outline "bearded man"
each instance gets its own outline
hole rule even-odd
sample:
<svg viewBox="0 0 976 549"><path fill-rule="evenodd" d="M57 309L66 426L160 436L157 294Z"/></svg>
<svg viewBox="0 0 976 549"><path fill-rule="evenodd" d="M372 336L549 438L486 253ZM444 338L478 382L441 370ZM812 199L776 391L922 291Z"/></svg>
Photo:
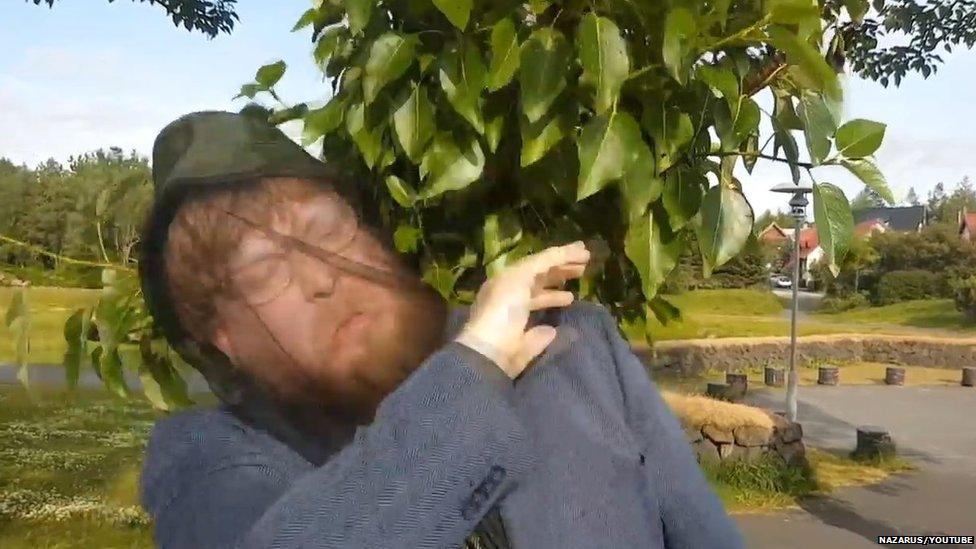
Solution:
<svg viewBox="0 0 976 549"><path fill-rule="evenodd" d="M705 481L681 429L607 311L597 304L578 302L562 285L582 275L590 254L581 243L550 248L509 265L482 285L472 306L451 308L394 249L359 185L314 158L265 121L239 114L207 112L184 116L161 131L153 150L154 205L145 229L139 271L149 309L174 349L203 375L221 403L217 408L188 410L159 421L153 430L141 479L142 503L154 519L157 545L167 548L267 547L392 548L502 548L741 547L739 534Z"/></svg>

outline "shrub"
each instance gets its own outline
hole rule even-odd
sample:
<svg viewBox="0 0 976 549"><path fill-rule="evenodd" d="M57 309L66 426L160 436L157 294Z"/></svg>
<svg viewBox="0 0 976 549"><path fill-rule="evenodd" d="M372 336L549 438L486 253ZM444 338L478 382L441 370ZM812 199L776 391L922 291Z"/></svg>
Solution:
<svg viewBox="0 0 976 549"><path fill-rule="evenodd" d="M904 271L894 271L887 273L881 277L876 290L875 300L877 304L884 305L911 300L942 297L948 296L948 288L944 275L930 271L920 270L906 270Z"/></svg>
<svg viewBox="0 0 976 549"><path fill-rule="evenodd" d="M869 301L867 297L860 293L846 294L848 295L826 297L822 301L820 307L821 311L833 313L837 313L861 307L865 307L869 305Z"/></svg>
<svg viewBox="0 0 976 549"><path fill-rule="evenodd" d="M953 280L951 285L954 292L954 297L957 310L963 312L968 320L976 322L976 276L969 276L969 277Z"/></svg>

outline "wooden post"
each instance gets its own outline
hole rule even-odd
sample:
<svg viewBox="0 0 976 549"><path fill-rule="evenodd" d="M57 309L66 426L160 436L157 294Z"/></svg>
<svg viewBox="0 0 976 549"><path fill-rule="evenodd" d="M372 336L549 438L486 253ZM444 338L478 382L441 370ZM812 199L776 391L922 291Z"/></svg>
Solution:
<svg viewBox="0 0 976 549"><path fill-rule="evenodd" d="M735 373L726 373L726 381L728 388L730 400L740 400L745 397L748 385L747 374Z"/></svg>
<svg viewBox="0 0 976 549"><path fill-rule="evenodd" d="M962 370L962 380L961 382L962 386L972 387L976 385L976 367L964 367Z"/></svg>
<svg viewBox="0 0 976 549"><path fill-rule="evenodd" d="M873 459L890 457L895 455L896 451L896 447L889 433L881 427L873 426L861 426L856 429L857 437L857 444L853 456L856 459Z"/></svg>
<svg viewBox="0 0 976 549"><path fill-rule="evenodd" d="M835 366L825 366L818 369L818 385L838 385L839 381L839 368Z"/></svg>
<svg viewBox="0 0 976 549"><path fill-rule="evenodd" d="M780 368L766 367L764 370L764 381L766 386L780 387L784 387L785 381L784 370Z"/></svg>
<svg viewBox="0 0 976 549"><path fill-rule="evenodd" d="M888 385L896 385L900 386L905 384L905 369L901 367L886 367L885 383Z"/></svg>

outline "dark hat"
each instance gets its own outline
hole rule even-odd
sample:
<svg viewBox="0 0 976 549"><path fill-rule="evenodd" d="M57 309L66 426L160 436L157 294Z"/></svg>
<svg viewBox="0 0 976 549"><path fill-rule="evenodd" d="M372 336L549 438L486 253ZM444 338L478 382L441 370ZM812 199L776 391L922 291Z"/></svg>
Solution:
<svg viewBox="0 0 976 549"><path fill-rule="evenodd" d="M292 177L316 181L327 180L345 197L355 204L359 201L336 171L315 158L260 116L222 112L199 112L186 115L167 125L156 138L153 149L154 201L142 233L139 276L148 310L170 344L183 359L202 373L213 391L225 402L236 403L242 396L243 374L231 365L228 358L214 347L198 343L183 330L169 294L163 262L169 227L180 205L189 197L268 177Z"/></svg>

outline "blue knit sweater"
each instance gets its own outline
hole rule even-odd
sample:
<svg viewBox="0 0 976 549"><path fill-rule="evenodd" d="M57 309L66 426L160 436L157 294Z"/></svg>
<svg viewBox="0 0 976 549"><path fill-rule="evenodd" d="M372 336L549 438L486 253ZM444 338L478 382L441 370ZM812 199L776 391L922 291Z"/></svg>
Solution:
<svg viewBox="0 0 976 549"><path fill-rule="evenodd" d="M456 342L447 343L384 400L373 423L350 434L349 440L286 440L271 426L245 421L226 408L181 413L158 422L151 437L141 481L143 504L155 520L157 545L167 548L258 547L387 548L458 548L491 509L497 510L514 549L679 548L741 548L741 537L703 477L679 425L604 307L581 301L568 308L550 311L549 322L557 325L557 339L515 384L484 356ZM454 309L446 336L451 340L466 317L467 309Z"/></svg>

